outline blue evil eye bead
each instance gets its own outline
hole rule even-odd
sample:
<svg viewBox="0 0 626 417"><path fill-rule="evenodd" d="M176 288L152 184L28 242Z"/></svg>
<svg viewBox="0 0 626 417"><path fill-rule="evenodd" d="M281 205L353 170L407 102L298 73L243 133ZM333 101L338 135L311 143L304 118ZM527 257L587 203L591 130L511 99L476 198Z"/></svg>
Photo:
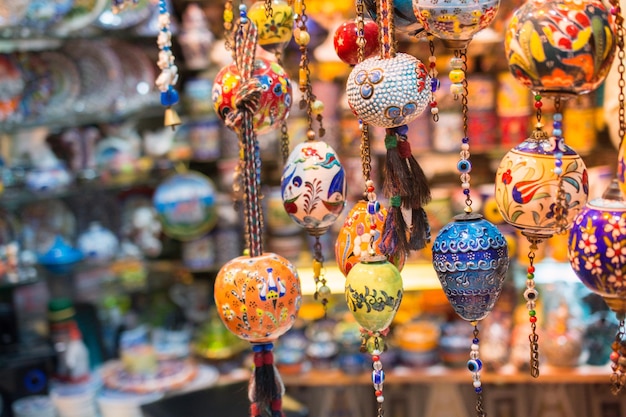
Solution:
<svg viewBox="0 0 626 417"><path fill-rule="evenodd" d="M171 106L176 104L179 100L179 95L176 89L170 86L167 91L161 93L160 99L163 106Z"/></svg>
<svg viewBox="0 0 626 417"><path fill-rule="evenodd" d="M383 370L373 370L372 373L372 380L373 384L381 384L383 383L385 378L385 374Z"/></svg>
<svg viewBox="0 0 626 417"><path fill-rule="evenodd" d="M467 367L469 371L473 373L478 372L482 369L482 361L479 359L469 359L467 363Z"/></svg>
<svg viewBox="0 0 626 417"><path fill-rule="evenodd" d="M372 202L368 202L367 209L368 214L373 215L377 214L380 210L380 204L378 201L374 201Z"/></svg>
<svg viewBox="0 0 626 417"><path fill-rule="evenodd" d="M534 288L527 288L523 294L526 301L534 301L536 300L538 295L538 291Z"/></svg>
<svg viewBox="0 0 626 417"><path fill-rule="evenodd" d="M460 173L468 173L470 172L472 167L470 161L465 159L461 159L457 164L457 168Z"/></svg>

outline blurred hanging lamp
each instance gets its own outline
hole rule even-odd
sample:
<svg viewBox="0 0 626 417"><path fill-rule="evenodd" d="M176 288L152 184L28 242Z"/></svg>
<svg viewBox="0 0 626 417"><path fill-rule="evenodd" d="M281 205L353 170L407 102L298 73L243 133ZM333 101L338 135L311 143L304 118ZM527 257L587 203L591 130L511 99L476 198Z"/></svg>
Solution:
<svg viewBox="0 0 626 417"><path fill-rule="evenodd" d="M296 0L298 35L296 42L300 45L301 56L299 74L299 87L302 94L300 108L306 112L308 127L305 141L297 145L288 157L281 178L281 194L285 210L293 220L315 239L313 267L316 290L313 298L319 299L325 309L328 303L330 292L324 274L324 259L320 238L336 220L344 209L347 187L345 171L336 152L327 142L319 140L325 133L322 122L323 103L314 96L312 89L308 53L309 37L306 26L307 15L305 0ZM314 116L319 125L317 132L313 128Z"/></svg>
<svg viewBox="0 0 626 417"><path fill-rule="evenodd" d="M603 298L608 306L616 315L619 322L618 331L611 346L612 352L610 356L611 366L613 372L610 379L612 392L617 395L626 385L626 234L626 205L623 194L623 154L626 132L624 86L624 77L626 70L624 63L625 54L624 45L624 21L618 0L611 0L611 14L615 17L618 51L619 124L619 136L622 140L619 157L618 176L612 181L602 197L591 200L578 215L570 232L568 244L568 251L570 263L577 276L589 289Z"/></svg>
<svg viewBox="0 0 626 417"><path fill-rule="evenodd" d="M262 89L261 82L254 76L257 39L257 28L247 17L246 7L242 5L234 40L233 50L242 91L237 91L237 103L229 114L229 126L235 128L239 135L242 154L242 173L243 203L247 253L226 263L217 274L214 289L215 304L220 318L228 329L242 339L251 342L254 354L254 374L250 381L249 398L251 403L250 412L252 417L267 416L278 417L282 416L282 398L284 387L274 364L272 349L274 341L291 328L296 318L301 302L300 281L295 268L284 258L276 254L264 252L262 239L263 219L259 198L261 162L254 124L255 106L260 98ZM233 13L225 13L226 23L232 23ZM232 12L232 2L224 9Z"/></svg>
<svg viewBox="0 0 626 417"><path fill-rule="evenodd" d="M590 92L598 86L607 75L614 54L615 42L611 16L601 1L582 2L570 0L551 1L530 0L516 10L508 26L505 42L505 47L510 70L514 77L534 93L537 124L531 136L504 156L496 173L495 195L498 208L506 221L520 230L530 243L525 293L531 328L529 339L531 351L530 372L533 377L539 377L539 360L536 307L538 293L535 287L534 260L538 244L556 234L565 233L586 203L589 189L587 172L583 161L575 151L565 144L563 136L561 107L562 99ZM544 95L555 99L552 136L543 130L542 117L542 99Z"/></svg>

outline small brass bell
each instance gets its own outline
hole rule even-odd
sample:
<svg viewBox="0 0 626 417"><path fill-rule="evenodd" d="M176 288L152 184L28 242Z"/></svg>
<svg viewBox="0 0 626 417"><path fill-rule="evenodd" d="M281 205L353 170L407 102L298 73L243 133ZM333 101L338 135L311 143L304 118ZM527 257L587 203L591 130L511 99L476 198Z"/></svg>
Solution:
<svg viewBox="0 0 626 417"><path fill-rule="evenodd" d="M165 109L164 120L164 126L171 126L174 131L175 127L181 124L181 122L180 118L178 114L173 108L169 107Z"/></svg>

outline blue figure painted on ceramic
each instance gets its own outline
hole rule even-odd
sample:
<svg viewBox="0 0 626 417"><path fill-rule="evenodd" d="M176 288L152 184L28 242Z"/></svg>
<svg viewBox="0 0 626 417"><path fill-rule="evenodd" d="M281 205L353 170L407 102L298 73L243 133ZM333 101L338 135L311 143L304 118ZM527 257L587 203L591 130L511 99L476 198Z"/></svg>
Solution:
<svg viewBox="0 0 626 417"><path fill-rule="evenodd" d="M626 313L626 204L623 200L616 181L615 180L601 198L597 198L587 203L585 207L576 218L569 236L568 253L571 266L578 277L589 289L603 297L609 308L618 313Z"/></svg>
<svg viewBox="0 0 626 417"><path fill-rule="evenodd" d="M285 210L295 222L306 229L310 235L321 235L333 224L344 208L347 190L345 171L332 147L323 141L308 141L298 145L291 153L284 168L281 180L281 193Z"/></svg>
<svg viewBox="0 0 626 417"><path fill-rule="evenodd" d="M491 223L478 214L462 214L442 228L433 244L433 265L446 295L455 312L464 320L473 321L481 320L488 315L499 297L508 270L509 262L507 241L502 233Z"/></svg>
<svg viewBox="0 0 626 417"><path fill-rule="evenodd" d="M444 1L422 0L413 0L413 9L418 21L424 26L424 30L442 40L447 47L454 49L464 49L476 33L485 28L494 20L500 5L500 0L448 0Z"/></svg>

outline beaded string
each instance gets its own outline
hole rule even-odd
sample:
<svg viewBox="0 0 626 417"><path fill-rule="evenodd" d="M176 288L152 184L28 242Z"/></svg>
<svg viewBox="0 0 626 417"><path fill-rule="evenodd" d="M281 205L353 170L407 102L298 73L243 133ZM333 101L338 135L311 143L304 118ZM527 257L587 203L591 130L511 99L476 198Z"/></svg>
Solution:
<svg viewBox="0 0 626 417"><path fill-rule="evenodd" d="M539 239L528 237L530 244L528 256L529 264L527 271L526 288L524 295L529 316L529 320L531 328L531 332L529 336L530 348L530 375L536 379L539 375L539 354L538 335L536 332L537 317L536 312L536 301L538 297L538 292L535 287L535 271L534 262L538 245L541 241Z"/></svg>
<svg viewBox="0 0 626 417"><path fill-rule="evenodd" d="M624 137L626 134L626 111L625 107L626 99L625 94L626 80L624 76L626 72L625 60L626 56L625 47L624 19L621 13L621 8L618 0L610 0L611 6L610 13L614 15L617 34L618 54L617 52L618 65L617 69L619 78L618 81L619 93L618 97L619 109L619 126L620 150L624 145ZM626 336L626 312L617 312L616 316L618 320L619 324L615 339L611 346L612 350L610 357L612 372L610 380L612 393L617 396L626 384L626 345L623 340Z"/></svg>
<svg viewBox="0 0 626 417"><path fill-rule="evenodd" d="M479 356L479 331L477 325L477 321L473 321L472 324L474 326L472 343L470 347L470 358L467 363L467 367L472 375L474 389L477 395L477 400L475 408L478 417L482 417L486 416L483 407L483 395L482 383L480 377L480 372L482 369L483 364Z"/></svg>
<svg viewBox="0 0 626 417"><path fill-rule="evenodd" d="M383 369L383 365L380 359L382 354L386 349L386 345L383 337L388 335L389 329L374 332L361 328L361 344L360 351L364 353L366 352L371 355L372 363L372 382L376 400L378 404L377 413L377 417L384 417L383 403L385 399L383 393L383 386L385 378L385 373Z"/></svg>
<svg viewBox="0 0 626 417"><path fill-rule="evenodd" d="M233 35L234 23L233 25L234 15L233 8L233 4L232 0L226 0L224 6L223 17L224 37L226 50L232 51Z"/></svg>
<svg viewBox="0 0 626 417"><path fill-rule="evenodd" d="M157 65L161 70L160 75L156 78L155 83L158 88L161 92L160 97L161 104L166 107L165 120L165 125L173 128L181 123L178 116L171 107L179 102L179 93L174 87L178 80L178 69L175 63L175 58L171 48L172 45L171 40L172 35L170 29L171 20L165 0L159 0L159 15L158 19L159 31L157 38L157 44L160 50L158 56Z"/></svg>
<svg viewBox="0 0 626 417"><path fill-rule="evenodd" d="M439 118L439 112L438 105L435 94L440 87L440 82L438 78L438 72L436 68L436 60L434 44L434 35L428 33L427 37L429 42L430 57L429 55L429 75L431 79L431 84L430 109L432 117L434 122L438 122Z"/></svg>

